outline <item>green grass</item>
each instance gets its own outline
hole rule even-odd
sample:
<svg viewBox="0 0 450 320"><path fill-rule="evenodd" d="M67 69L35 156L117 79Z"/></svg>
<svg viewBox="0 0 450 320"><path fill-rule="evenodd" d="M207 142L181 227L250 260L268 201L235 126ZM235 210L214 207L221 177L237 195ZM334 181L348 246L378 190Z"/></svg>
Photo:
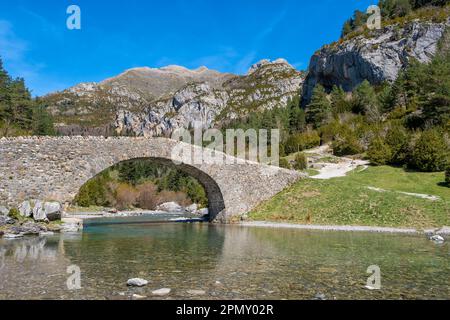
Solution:
<svg viewBox="0 0 450 320"><path fill-rule="evenodd" d="M450 225L450 188L441 185L444 179L444 173L429 173L407 172L400 168L385 167L371 167L364 171L350 173L347 177L324 180L305 179L297 183L260 206L250 213L250 220L259 220L307 224L330 225L347 225L393 227L407 227L422 228L441 227L445 225ZM397 192L419 193L439 196L441 200L433 201L401 194ZM380 192L369 190L368 186L388 190L387 192Z"/></svg>

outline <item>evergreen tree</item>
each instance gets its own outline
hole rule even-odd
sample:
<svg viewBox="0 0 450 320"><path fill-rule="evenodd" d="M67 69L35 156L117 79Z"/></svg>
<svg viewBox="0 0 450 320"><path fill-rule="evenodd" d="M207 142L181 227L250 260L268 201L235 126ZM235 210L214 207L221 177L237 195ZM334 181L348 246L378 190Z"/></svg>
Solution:
<svg viewBox="0 0 450 320"><path fill-rule="evenodd" d="M392 151L388 144L385 143L381 137L376 137L371 143L368 149L367 155L370 161L373 165L384 165L390 162L392 157Z"/></svg>
<svg viewBox="0 0 450 320"><path fill-rule="evenodd" d="M347 95L343 89L342 88L342 87L333 86L333 88L331 92L331 102L332 112L335 116L343 113L351 111L351 107L349 102L347 100Z"/></svg>
<svg viewBox="0 0 450 320"><path fill-rule="evenodd" d="M382 112L389 112L393 110L396 106L396 97L395 92L390 84L385 82L382 86L378 95L378 103Z"/></svg>
<svg viewBox="0 0 450 320"><path fill-rule="evenodd" d="M404 164L407 160L409 151L410 135L403 126L397 125L393 125L388 131L386 135L385 142L390 148L392 152L392 156L388 163L399 165Z"/></svg>
<svg viewBox="0 0 450 320"><path fill-rule="evenodd" d="M381 116L378 100L375 90L367 80L365 80L354 90L353 105L353 111L356 113L364 114L369 122L376 122L380 120Z"/></svg>
<svg viewBox="0 0 450 320"><path fill-rule="evenodd" d="M40 107L35 108L33 116L33 135L40 136L52 136L56 134L55 131L52 117L47 111L44 107L40 106Z"/></svg>
<svg viewBox="0 0 450 320"><path fill-rule="evenodd" d="M449 148L442 134L435 129L429 129L431 130L424 131L416 142L412 152L411 163L410 163L413 168L426 172L436 172L445 170L448 162Z"/></svg>
<svg viewBox="0 0 450 320"><path fill-rule="evenodd" d="M382 0L378 3L381 9L382 16L388 18L393 18L406 16L408 14L412 11L412 5L410 1L411 0Z"/></svg>
<svg viewBox="0 0 450 320"><path fill-rule="evenodd" d="M31 134L34 130L38 135L54 134L53 125L51 116L43 114L45 110L38 106L37 100L32 99L31 94L22 78L12 79L3 66L2 60L0 58L0 136L7 136L17 134Z"/></svg>
<svg viewBox="0 0 450 320"><path fill-rule="evenodd" d="M331 117L331 105L326 93L324 87L318 84L314 89L310 104L306 107L306 116L308 123L313 124L316 128L327 122Z"/></svg>
<svg viewBox="0 0 450 320"><path fill-rule="evenodd" d="M296 98L290 101L288 105L289 111L289 128L291 133L304 131L306 128L306 116L305 112L300 106L300 101L299 97L296 97Z"/></svg>

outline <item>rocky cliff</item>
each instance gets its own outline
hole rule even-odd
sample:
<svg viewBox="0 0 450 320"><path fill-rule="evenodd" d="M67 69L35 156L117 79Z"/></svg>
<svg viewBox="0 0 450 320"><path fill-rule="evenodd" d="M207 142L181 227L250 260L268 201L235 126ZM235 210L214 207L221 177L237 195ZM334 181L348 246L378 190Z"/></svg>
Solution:
<svg viewBox="0 0 450 320"><path fill-rule="evenodd" d="M287 101L300 93L304 78L304 74L296 70L285 60L279 59L274 61L263 60L251 67L247 75L243 76L220 73L203 67L196 70L190 70L177 66L171 66L159 69L143 68L131 69L118 76L99 83L84 83L58 93L52 94L44 98L57 121L58 130L65 135L110 135L167 136L175 129L183 127L188 128L198 126L208 128L220 125L224 121L244 116L249 112L286 106Z"/></svg>
<svg viewBox="0 0 450 320"><path fill-rule="evenodd" d="M334 85L340 86L346 91L351 91L358 85L366 79L373 84L380 84L385 81L395 81L400 71L405 68L413 58L423 63L429 62L435 54L440 40L444 34L446 28L450 26L450 20L441 23L425 22L416 19L402 26L397 24L388 26L380 30L375 30L367 32L353 38L344 40L325 47L315 53L311 60L307 77L304 84L302 104L306 105L310 100L314 88L318 83L330 91Z"/></svg>

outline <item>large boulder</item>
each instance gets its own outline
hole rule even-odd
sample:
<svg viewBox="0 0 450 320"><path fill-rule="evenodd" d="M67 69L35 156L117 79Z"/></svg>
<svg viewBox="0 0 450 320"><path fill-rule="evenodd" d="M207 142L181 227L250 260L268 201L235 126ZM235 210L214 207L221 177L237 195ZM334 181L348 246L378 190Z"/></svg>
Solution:
<svg viewBox="0 0 450 320"><path fill-rule="evenodd" d="M32 216L33 214L33 209L29 201L24 201L19 207L18 209L20 213L21 216L27 218Z"/></svg>
<svg viewBox="0 0 450 320"><path fill-rule="evenodd" d="M60 203L56 202L46 202L44 205L44 209L48 220L51 221L61 220L62 214L62 207Z"/></svg>
<svg viewBox="0 0 450 320"><path fill-rule="evenodd" d="M178 213L185 212L185 209L177 203L173 202L167 202L169 203L164 203L158 206L157 209L158 211L162 211L172 213Z"/></svg>
<svg viewBox="0 0 450 320"><path fill-rule="evenodd" d="M40 201L36 201L33 211L33 218L34 220L39 222L43 221L47 221L47 216L45 211L44 204Z"/></svg>
<svg viewBox="0 0 450 320"><path fill-rule="evenodd" d="M26 201L21 204L19 210L22 216L27 217L32 216L34 220L38 222L47 221L52 221L61 220L63 210L62 205L58 202L48 202L36 201L32 210L31 207L30 202Z"/></svg>

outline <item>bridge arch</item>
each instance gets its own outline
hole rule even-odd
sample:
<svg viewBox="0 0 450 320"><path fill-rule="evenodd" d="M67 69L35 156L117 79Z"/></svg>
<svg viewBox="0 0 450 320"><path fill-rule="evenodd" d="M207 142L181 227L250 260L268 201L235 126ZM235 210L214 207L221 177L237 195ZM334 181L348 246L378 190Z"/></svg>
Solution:
<svg viewBox="0 0 450 320"><path fill-rule="evenodd" d="M151 159L170 166L176 166L172 159L172 150L180 146L180 142L164 138L131 138L125 137L115 138L93 137L28 137L24 138L0 138L0 204L10 208L19 205L22 201L35 199L71 203L85 183L106 169L121 162L136 159ZM197 179L205 188L210 204L211 219L226 222L250 211L261 202L270 198L302 177L300 173L255 163L239 162L233 157L223 154L227 161L223 163L177 164L177 168ZM210 152L194 146L188 146L200 152Z"/></svg>
<svg viewBox="0 0 450 320"><path fill-rule="evenodd" d="M215 220L216 217L225 210L225 201L220 187L213 178L206 173L193 166L183 163L179 164L175 164L172 160L164 158L158 158L143 157L139 158L130 158L115 164L113 166L129 161L149 160L153 163L161 165L169 168L176 169L196 179L201 184L205 191L208 199L209 220ZM96 174L90 178L81 185L78 190L89 181L105 170L112 167L105 168L99 172L91 172Z"/></svg>

